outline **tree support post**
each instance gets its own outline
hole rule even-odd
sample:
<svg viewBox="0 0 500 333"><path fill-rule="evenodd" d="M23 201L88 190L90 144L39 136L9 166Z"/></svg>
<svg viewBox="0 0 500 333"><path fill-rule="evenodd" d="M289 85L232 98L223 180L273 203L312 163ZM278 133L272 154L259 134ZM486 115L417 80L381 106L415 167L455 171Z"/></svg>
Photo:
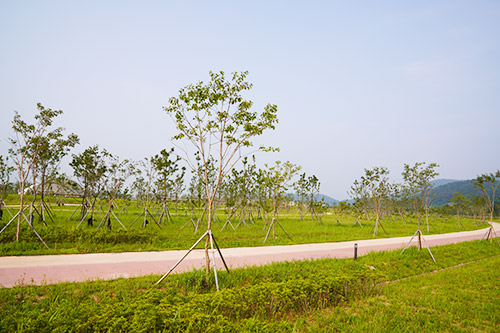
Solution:
<svg viewBox="0 0 500 333"><path fill-rule="evenodd" d="M228 273L229 269L227 265L219 247L210 229L208 229L191 247L184 256L177 261L155 284L156 286L163 281L165 277L169 275L191 252L203 239L204 237L208 236L210 240L213 262L216 285L217 290L219 290L219 287L216 267L215 256L215 250L213 246L214 244L224 265Z"/></svg>
<svg viewBox="0 0 500 333"><path fill-rule="evenodd" d="M493 226L490 221L490 226L479 242L480 242L484 239L488 240L489 239L491 243L493 240L493 238L496 238L497 242L499 245L500 247L500 242L497 235L495 230Z"/></svg>
<svg viewBox="0 0 500 333"><path fill-rule="evenodd" d="M27 218L24 213L24 210L25 210L29 207L27 207L22 211L21 210L15 214L12 218L4 227L0 232L0 235L16 218L17 217L21 214L24 218L32 230L48 250L49 248L49 247L44 241L33 226Z"/></svg>
<svg viewBox="0 0 500 333"><path fill-rule="evenodd" d="M424 242L425 246L434 262L437 263L431 251L429 246L427 244L420 229L417 229L417 230L400 254L404 254L402 253L408 248L415 237L416 236L418 235L418 249L420 250L422 247L422 239Z"/></svg>
<svg viewBox="0 0 500 333"><path fill-rule="evenodd" d="M282 226L277 220L276 218L273 218L272 222L270 223L268 231L265 238L264 243L267 241L269 234L271 230L274 226L274 224L278 224L280 227L292 242L293 240L290 236Z"/></svg>

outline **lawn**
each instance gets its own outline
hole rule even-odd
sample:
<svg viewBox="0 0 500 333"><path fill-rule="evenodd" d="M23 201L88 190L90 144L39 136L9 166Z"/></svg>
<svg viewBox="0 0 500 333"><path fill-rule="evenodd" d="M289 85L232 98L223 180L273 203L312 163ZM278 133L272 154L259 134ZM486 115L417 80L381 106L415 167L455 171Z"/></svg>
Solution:
<svg viewBox="0 0 500 333"><path fill-rule="evenodd" d="M137 251L152 251L182 249L188 249L200 236L206 227L201 222L197 231L193 225L201 214L200 210L195 212L195 217L191 223L192 214L190 210L180 208L176 211L171 209L172 220L158 225L149 217L147 226L143 228L142 207L129 203L115 208L117 218L111 217L111 231L107 228L105 223L96 231L104 213L101 209L96 216L93 227L88 226L86 220L81 223L78 216L78 205L51 206L54 216L53 221L47 218L46 226L35 216L33 225L51 249L46 249L25 221L22 223L19 242L14 242L16 229L15 220L0 236L0 255L24 255ZM223 209L218 209L213 228L213 232L221 247L240 247L331 242L366 239L373 238L373 220L361 220L362 227L355 223L355 216L329 213L323 215L321 221L313 220L308 216L301 221L298 213L291 210L281 211L278 220L293 240L289 239L279 226L275 226L275 237L271 237L264 243L267 230L266 220L261 218L248 219L237 227L241 219L233 218L230 225L224 226L227 219L227 212ZM420 226L425 234L446 233L487 227L486 223L475 224L472 220L462 218L460 229L454 218L441 218L433 215L430 220L430 227L428 233L425 225ZM416 218L399 219L390 217L381 221L383 227L375 237L380 238L412 235L417 229ZM10 216L5 212L0 228L6 225ZM158 219L159 213L153 207L153 213Z"/></svg>
<svg viewBox="0 0 500 333"><path fill-rule="evenodd" d="M138 278L38 286L18 286L8 289L0 289L1 308L0 331L163 331L253 331L257 332L296 331L496 331L500 323L500 297L498 288L500 259L500 247L495 243L474 241L433 248L437 264L424 252L412 246L403 256L397 251L372 252L356 261L349 259L325 259L278 263L220 273L221 292L216 292L212 275L206 280L201 270L171 276L158 286L154 285L157 275Z"/></svg>

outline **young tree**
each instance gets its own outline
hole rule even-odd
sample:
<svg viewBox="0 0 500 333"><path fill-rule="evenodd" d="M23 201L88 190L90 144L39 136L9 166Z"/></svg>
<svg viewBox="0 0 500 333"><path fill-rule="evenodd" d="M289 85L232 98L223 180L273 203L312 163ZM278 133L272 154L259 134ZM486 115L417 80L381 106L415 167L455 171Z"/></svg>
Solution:
<svg viewBox="0 0 500 333"><path fill-rule="evenodd" d="M434 169L440 166L436 163L431 163L425 167L425 162L418 162L412 167L404 163L404 170L402 174L406 186L409 192L413 209L417 218L418 229L420 229L421 217L422 211L424 211L426 215L427 227L427 231L429 231L428 214L428 209L430 205L431 197L432 185L430 181L440 174Z"/></svg>
<svg viewBox="0 0 500 333"><path fill-rule="evenodd" d="M249 72L233 73L231 79L227 80L223 71L216 73L210 72L210 79L208 83L200 82L186 86L179 91L179 96L170 98L169 103L164 109L174 120L178 133L172 139L187 141L199 155L203 168L201 176L204 180L208 206L206 239L205 246L206 272L208 277L210 269L210 260L208 254L209 245L213 238L212 231L212 213L216 196L223 179L241 157L240 151L252 146L252 138L261 135L265 130L274 129L277 122L277 106L268 104L260 114L251 110L252 102L244 99L241 93L251 89L252 85L245 80ZM216 164L216 180L214 184L210 183L208 176L208 161L213 157ZM187 163L195 170L197 170L190 153L185 149Z"/></svg>
<svg viewBox="0 0 500 333"><path fill-rule="evenodd" d="M460 220L460 215L463 210L470 206L472 202L471 201L468 197L469 196L456 192L454 192L452 198L451 197L451 202L455 208L457 213L457 223L459 228L461 227Z"/></svg>
<svg viewBox="0 0 500 333"><path fill-rule="evenodd" d="M388 198L390 191L390 186L388 177L389 171L386 167L376 167L371 170L365 168L365 175L361 177L360 182L367 190L371 200L376 219L375 224L373 230L374 230L373 237L378 233L378 226L381 226L385 233L387 233L382 225L380 221L381 214L384 201Z"/></svg>
<svg viewBox="0 0 500 333"><path fill-rule="evenodd" d="M192 171L192 177L188 187L189 195L189 202L191 210L191 220L186 223L181 229L191 221L196 234L198 230L200 223L203 223L203 219L207 213L208 209L208 200L206 196L206 188L205 181L208 181L210 190L213 188L216 180L216 171L213 158L209 158L206 164L206 167L200 163L200 159L197 153L195 153L196 165L196 169ZM197 216L197 212L202 211L198 218ZM206 178L202 177L205 173L206 169ZM194 219L198 220L195 224ZM211 211L214 212L215 208Z"/></svg>
<svg viewBox="0 0 500 333"><path fill-rule="evenodd" d="M219 191L224 199L224 206L226 214L226 221L221 230L222 232L229 224L235 231L235 228L231 221L237 210L237 202L239 195L239 172L233 168L231 173L224 179L222 183Z"/></svg>
<svg viewBox="0 0 500 333"><path fill-rule="evenodd" d="M318 205L316 198L317 195L319 195L320 189L320 182L318 178L314 175L307 177L308 189L308 203L311 216L313 220L315 219L316 209L316 207L320 207L322 206L322 204Z"/></svg>
<svg viewBox="0 0 500 333"><path fill-rule="evenodd" d="M500 170L498 170L494 173L487 173L479 176L473 179L473 186L479 190L486 203L486 206L490 214L490 222L493 221L493 215L495 210L496 192L500 183Z"/></svg>
<svg viewBox="0 0 500 333"><path fill-rule="evenodd" d="M18 242L21 223L23 216L27 220L23 213L24 209L24 198L26 182L40 153L41 147L41 142L38 138L43 137L50 126L52 125L54 118L63 113L61 110L53 110L49 108L45 108L41 103L37 103L38 114L35 115L35 124L29 124L23 120L18 112L15 113L12 123L12 127L15 133L15 138L10 138L11 147L9 152L14 158L16 162L19 182L20 206L17 215L16 241ZM37 235L40 240L48 247L43 241L34 228L29 220L28 222L29 226Z"/></svg>
<svg viewBox="0 0 500 333"><path fill-rule="evenodd" d="M45 209L49 213L50 218L50 211L44 200L45 190L47 182L47 178L55 178L60 163L63 157L66 156L70 149L80 142L78 136L72 133L66 139L63 134L63 128L59 127L49 132L42 136L35 138L36 144L36 148L34 144L31 149L31 155L35 155L35 148L38 149L38 153L34 159L32 174L33 176L33 191L34 195L32 204L34 204L36 200L36 196L39 187L40 190L40 200L38 213L41 221L45 222ZM38 187L36 178L40 176L40 182Z"/></svg>
<svg viewBox="0 0 500 333"><path fill-rule="evenodd" d="M135 166L126 159L125 160L121 160L116 156L109 154L108 158L106 182L104 182L104 190L108 200L108 209L99 225L98 230L105 221L107 223L107 227L111 230L111 214L120 224L124 230L128 230L126 228L113 211L118 195L123 188L125 182L135 171Z"/></svg>
<svg viewBox="0 0 500 333"><path fill-rule="evenodd" d="M370 204L370 198L369 194L368 189L365 183L359 180L355 180L352 185L351 190L347 192L354 201L353 207L357 213L356 224L360 225L359 219L364 212L366 220L370 219L369 218L368 211Z"/></svg>
<svg viewBox="0 0 500 333"><path fill-rule="evenodd" d="M300 171L301 167L295 165L288 161L284 162L276 161L275 165L271 166L266 165L266 181L272 201L273 220L271 221L264 243L267 239L272 228L273 234L273 239L275 236L275 226L276 222L280 226L290 239L291 238L277 220L278 204L284 193L291 184L293 177Z"/></svg>
<svg viewBox="0 0 500 333"><path fill-rule="evenodd" d="M268 214L272 212L273 207L272 206L271 191L268 184L268 173L264 170L259 168L254 175L254 190L252 194L252 200L256 202L257 206L258 213L258 217L260 217L264 220L268 220Z"/></svg>
<svg viewBox="0 0 500 333"><path fill-rule="evenodd" d="M493 237L492 233L495 233L492 223L495 209L496 192L500 183L500 170L498 170L494 173L487 173L479 176L473 179L473 184L475 188L479 189L483 198L487 208L490 214L490 227L487 233L487 238Z"/></svg>
<svg viewBox="0 0 500 333"><path fill-rule="evenodd" d="M476 218L480 218L480 221L485 222L486 218L485 207L486 205L484 197L475 195L473 195L471 200L472 202L471 206L473 214L475 226L476 225L477 227Z"/></svg>
<svg viewBox="0 0 500 333"><path fill-rule="evenodd" d="M132 185L136 191L139 196L138 197L142 202L143 209L141 213L134 220L130 225L130 227L143 215L143 220L142 227L145 228L149 222L148 219L149 218L154 222L161 228L160 224L158 222L150 211L149 205L151 200L155 193L155 188L153 187L153 183L155 179L157 174L157 170L153 162L154 157L152 158L146 158L142 160L137 163L137 167L134 172L136 179ZM144 174L146 178L143 177L143 173Z"/></svg>
<svg viewBox="0 0 500 333"><path fill-rule="evenodd" d="M408 189L405 185L401 184L392 184L392 198L393 206L395 213L399 215L402 219L405 224L406 222L405 217L405 213L408 209L410 205L410 194Z"/></svg>
<svg viewBox="0 0 500 333"><path fill-rule="evenodd" d="M10 214L6 205L5 206L4 198L5 200L7 190L10 184L10 175L15 169L14 167L9 165L9 161L8 157L4 157L0 154L0 221L3 217L3 208L5 207Z"/></svg>
<svg viewBox="0 0 500 333"><path fill-rule="evenodd" d="M294 184L294 188L299 200L298 201L298 207L301 218L303 221L302 209L301 205L305 202L313 220L315 220L315 207L317 206L316 199L316 195L318 195L320 191L320 184L319 180L315 175L307 177L304 172Z"/></svg>
<svg viewBox="0 0 500 333"><path fill-rule="evenodd" d="M181 159L179 156L175 155L174 148L172 148L168 152L165 148L151 159L151 162L158 175L156 182L156 186L161 196L162 206L162 212L159 219L159 223L162 223L163 219L172 220L168 209L168 203L169 197L174 196L176 206L180 193L182 193L183 180L185 173L185 167L180 167L179 162Z"/></svg>
<svg viewBox="0 0 500 333"><path fill-rule="evenodd" d="M108 170L106 163L106 159L111 155L105 150L100 151L98 145L97 145L86 148L85 151L80 154L72 155L72 160L69 165L73 168L74 177L75 175L83 188L83 194L80 218L80 223L83 221L90 211L90 216L88 220L88 225L93 226L94 214L96 200L103 188L103 182Z"/></svg>
<svg viewBox="0 0 500 333"><path fill-rule="evenodd" d="M251 199L252 193L254 189L255 184L254 184L256 169L255 160L255 156L253 156L253 164L248 164L248 160L246 156L243 160L243 165L242 170L237 173L238 192L239 200L239 205L241 209L240 220L237 226L242 223L246 225L246 219L253 222L252 209L252 203Z"/></svg>
<svg viewBox="0 0 500 333"><path fill-rule="evenodd" d="M255 175L256 171L255 160L255 156L253 156L253 164L248 164L248 158L244 157L242 161L242 169L240 170L233 168L231 172L226 179L223 191L226 205L226 209L231 208L225 225L230 224L230 220L237 211L239 211L239 221L236 227L237 227L241 224L247 225L246 223L247 219L253 222L252 209L252 203L251 199L255 186Z"/></svg>
<svg viewBox="0 0 500 333"><path fill-rule="evenodd" d="M421 199L422 207L425 213L427 232L429 232L429 209L431 205L432 199L434 198L434 194L432 193L433 185L430 181L440 174L434 169L440 165L434 163L430 163L421 173L420 195Z"/></svg>
<svg viewBox="0 0 500 333"><path fill-rule="evenodd" d="M307 199L307 193L308 193L306 176L305 172L299 176L299 178L293 185L296 196L295 198L296 208L298 209L301 221L303 221L304 215L303 211L306 205Z"/></svg>
<svg viewBox="0 0 500 333"><path fill-rule="evenodd" d="M412 204L415 214L417 217L417 230L401 253L403 253L409 246L415 236L418 236L418 245L419 251L422 247L422 240L425 240L420 229L421 216L421 212L426 211L427 230L429 230L428 215L428 208L430 204L430 198L432 187L431 180L438 175L438 172L434 169L440 166L436 163L431 163L424 168L425 162L418 162L412 167L404 163L404 169L402 174L405 185L409 192ZM429 247L426 247L434 262L435 260Z"/></svg>

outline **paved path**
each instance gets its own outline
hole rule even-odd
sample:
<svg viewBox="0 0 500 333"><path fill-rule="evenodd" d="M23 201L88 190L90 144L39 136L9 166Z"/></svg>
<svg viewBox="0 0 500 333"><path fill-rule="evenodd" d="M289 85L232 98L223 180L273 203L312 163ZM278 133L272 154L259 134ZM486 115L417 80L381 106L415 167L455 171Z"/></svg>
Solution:
<svg viewBox="0 0 500 333"><path fill-rule="evenodd" d="M76 282L99 279L112 279L122 277L133 277L151 274L165 274L187 251L180 251L106 253L67 255L25 256L0 257L0 287L11 287L17 284L36 284L66 282ZM358 243L358 256L374 251L390 250L403 248L409 241L412 236L391 238L362 240L344 242L239 248L224 248L222 252L228 265L233 268L254 265L260 265L273 262L325 258L340 258L353 257L354 251L354 244ZM454 243L482 238L488 229L424 236L427 245L432 246ZM181 272L204 266L204 250L194 250L173 272ZM493 223L496 232L500 235L500 223ZM222 264L217 257L216 267L220 268ZM415 240L411 244L417 244Z"/></svg>

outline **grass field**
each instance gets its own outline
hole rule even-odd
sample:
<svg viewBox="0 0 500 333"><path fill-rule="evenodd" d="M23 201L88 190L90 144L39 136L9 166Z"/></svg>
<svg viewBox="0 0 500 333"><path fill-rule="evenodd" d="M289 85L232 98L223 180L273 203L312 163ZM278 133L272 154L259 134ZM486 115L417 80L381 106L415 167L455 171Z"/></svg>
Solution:
<svg viewBox="0 0 500 333"><path fill-rule="evenodd" d="M0 236L0 255L52 254L137 251L151 251L189 248L199 237L206 227L201 222L197 232L190 221L192 212L180 208L176 213L172 208L172 221L164 223L159 228L149 216L149 223L144 229L142 225L143 217L140 217L142 208L132 204L127 207L116 207L115 214L127 230L112 216L111 223L111 230L106 229L105 222L97 232L96 230L105 212L99 211L92 227L88 226L85 220L79 227L78 205L52 206L54 222L47 218L47 227L39 221L35 215L34 227L51 249L46 249L26 223L22 223L19 243L15 242L16 222L12 223ZM223 209L219 209L213 227L213 231L221 247L233 247L332 242L373 238L373 220L361 220L362 227L356 224L353 216L349 215L338 216L331 213L323 215L321 221L313 221L308 215L302 222L295 211L281 211L278 221L292 238L291 241L280 228L276 225L275 238L271 237L264 243L267 230L264 219L256 218L252 221L248 220L237 227L239 220L235 217L231 221L236 230L229 225L222 230L227 218L226 213ZM446 233L487 227L486 223L478 223L478 227L469 219L461 219L462 226L459 228L455 218L440 218L432 216L430 222L430 228L428 233L425 225L420 226L425 234ZM412 235L417 228L415 217L404 221L392 217L381 221L386 233L380 227L377 238L404 236ZM5 213L3 221L0 221L0 230L9 221L9 215ZM196 215L200 216L202 211L198 211ZM131 226L138 217L140 218ZM12 213L16 209L11 208ZM153 214L158 218L158 214Z"/></svg>
<svg viewBox="0 0 500 333"><path fill-rule="evenodd" d="M500 291L499 287L500 275L500 259L498 255L492 258L476 261L469 264L456 266L446 270L440 270L434 273L411 277L402 281L397 281L387 284L379 295L368 299L358 300L342 307L325 309L312 315L308 314L297 319L297 329L307 331L369 331L373 332L382 331L403 332L407 331L422 332L468 332L475 331L498 332L500 323Z"/></svg>
<svg viewBox="0 0 500 333"><path fill-rule="evenodd" d="M247 331L251 332L334 331L497 331L500 324L500 296L498 285L500 278L500 247L495 243L475 241L432 248L437 261L436 265L426 253L412 246L402 257L398 251L372 253L355 260L349 259L327 259L281 263L220 273L221 292L215 292L213 277L206 281L201 270L171 276L158 287L153 284L159 277L154 275L140 278L35 286L18 286L8 289L0 289L1 309L0 331L157 331L190 332Z"/></svg>

